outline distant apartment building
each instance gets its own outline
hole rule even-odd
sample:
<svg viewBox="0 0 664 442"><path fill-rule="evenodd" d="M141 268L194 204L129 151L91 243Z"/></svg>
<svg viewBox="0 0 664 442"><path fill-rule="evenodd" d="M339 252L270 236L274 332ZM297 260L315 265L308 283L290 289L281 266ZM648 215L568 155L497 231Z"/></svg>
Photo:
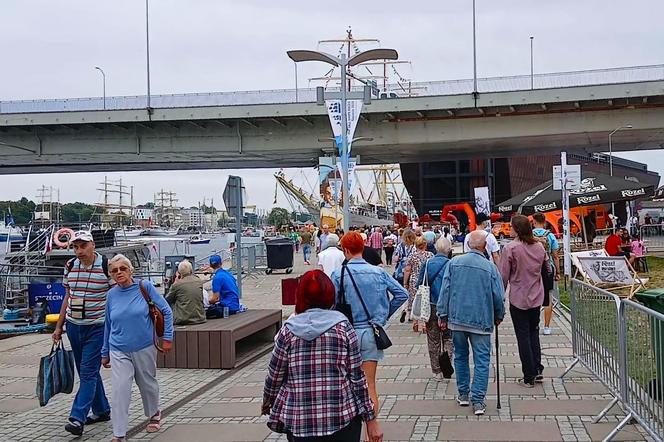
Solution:
<svg viewBox="0 0 664 442"><path fill-rule="evenodd" d="M204 217L202 210L196 207L190 207L182 210L182 220L184 228L191 227L195 227L204 226L205 222Z"/></svg>
<svg viewBox="0 0 664 442"><path fill-rule="evenodd" d="M153 209L147 208L143 206L138 206L133 210L134 224L144 227L150 225L153 218Z"/></svg>

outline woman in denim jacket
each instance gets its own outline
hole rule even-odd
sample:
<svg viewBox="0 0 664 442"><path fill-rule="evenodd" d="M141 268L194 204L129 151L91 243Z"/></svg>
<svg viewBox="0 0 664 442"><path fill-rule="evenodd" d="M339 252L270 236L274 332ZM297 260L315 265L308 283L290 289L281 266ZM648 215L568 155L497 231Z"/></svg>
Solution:
<svg viewBox="0 0 664 442"><path fill-rule="evenodd" d="M370 395L374 404L374 409L378 412L378 398L376 390L376 373L378 361L383 359L383 351L377 349L374 334L369 322L384 326L389 318L408 298L408 292L382 268L374 266L366 262L362 257L364 246L364 241L359 233L353 230L344 235L341 240L340 245L348 261L344 268L335 270L331 276L337 291L337 301L339 301L339 290L343 282L346 301L352 308L353 324L360 343L360 350L363 362L362 368L366 374ZM368 318L360 300L361 295L369 313ZM355 290L351 277L355 282L360 293ZM342 269L345 276L341 282ZM393 295L391 300L388 296L388 292Z"/></svg>

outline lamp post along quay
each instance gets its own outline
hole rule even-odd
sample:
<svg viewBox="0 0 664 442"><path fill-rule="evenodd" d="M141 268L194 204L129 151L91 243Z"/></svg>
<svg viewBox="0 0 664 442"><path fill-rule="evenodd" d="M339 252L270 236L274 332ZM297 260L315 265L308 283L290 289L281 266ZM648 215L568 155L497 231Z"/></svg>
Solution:
<svg viewBox="0 0 664 442"><path fill-rule="evenodd" d="M630 124L626 124L628 125L621 126L613 130L608 136L609 158L610 176L613 177L613 171L612 150L612 136L617 132L624 129L631 129L634 127ZM611 203L611 215L613 216L612 223L612 229L615 233L616 226L615 225L616 214L615 213L615 203Z"/></svg>
<svg viewBox="0 0 664 442"><path fill-rule="evenodd" d="M106 110L106 78L104 70L100 67L99 66L95 66L95 70L97 70L101 73L102 77L103 91L103 110Z"/></svg>
<svg viewBox="0 0 664 442"><path fill-rule="evenodd" d="M343 228L346 233L350 226L350 210L349 168L350 146L349 139L348 100L361 100L365 104L371 104L371 87L366 85L362 91L349 91L346 83L347 79L347 68L369 61L384 60L398 60L398 54L396 50L379 48L360 52L349 58L343 52L339 57L323 52L308 50L295 50L287 51L287 55L296 63L308 61L320 61L340 68L340 74L341 85L340 92L325 91L323 87L317 87L317 104L324 105L326 100L340 100L341 107L340 112L340 135L335 134L336 143L341 155L343 200Z"/></svg>

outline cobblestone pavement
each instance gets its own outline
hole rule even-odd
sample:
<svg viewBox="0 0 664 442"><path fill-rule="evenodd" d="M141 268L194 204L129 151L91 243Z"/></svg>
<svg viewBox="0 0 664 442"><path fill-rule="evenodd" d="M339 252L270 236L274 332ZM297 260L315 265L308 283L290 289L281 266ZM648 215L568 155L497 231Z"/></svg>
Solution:
<svg viewBox="0 0 664 442"><path fill-rule="evenodd" d="M392 321L387 329L394 343L379 367L380 420L387 440L560 441L582 441L601 440L624 415L617 406L598 425L590 422L613 398L592 375L578 366L562 380L558 377L572 361L569 326L565 320L557 318L552 335L541 337L546 379L532 391L516 385L520 370L516 341L509 319L500 328L500 368L502 409L497 411L495 381L492 373L487 400L487 415L475 417L468 408L457 407L455 381L437 382L431 378L425 335L411 331L410 325ZM286 441L282 435L271 433L265 424L267 418L259 416L263 383L270 355L265 355L165 416L161 432L154 434L141 433L130 439L155 442ZM58 395L45 407L40 408L34 394L38 358L51 350L48 336L32 335L0 341L0 441L28 441L111 440L110 422L87 426L83 438L67 436L63 429L72 399L72 395ZM158 369L163 408L179 401L193 391L230 372L221 370ZM249 277L245 281L243 302L251 308L280 308L280 279L293 275L274 274ZM144 419L138 391L134 389L129 427L140 424ZM615 440L648 440L639 426L628 426ZM300 254L296 256L296 274L306 270ZM101 370L110 392L110 370ZM292 312L292 306L282 308L286 317Z"/></svg>

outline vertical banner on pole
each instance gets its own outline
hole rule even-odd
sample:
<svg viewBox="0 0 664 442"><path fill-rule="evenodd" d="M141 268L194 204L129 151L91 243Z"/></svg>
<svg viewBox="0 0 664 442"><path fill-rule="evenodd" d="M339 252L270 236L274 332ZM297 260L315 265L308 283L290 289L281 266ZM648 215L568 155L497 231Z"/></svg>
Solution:
<svg viewBox="0 0 664 442"><path fill-rule="evenodd" d="M489 194L489 187L478 187L474 188L475 202L475 212L478 214L483 213L490 217L490 212L491 204Z"/></svg>
<svg viewBox="0 0 664 442"><path fill-rule="evenodd" d="M339 151L339 155L341 155L342 143L342 118L341 114L342 110L342 104L341 100L336 99L334 100L326 100L325 103L333 132L336 144ZM347 118L347 125L348 155L350 155L353 137L355 132L363 104L362 100L347 100L346 112Z"/></svg>
<svg viewBox="0 0 664 442"><path fill-rule="evenodd" d="M567 163L566 152L562 151L561 154L561 173L562 195L563 219L563 234L564 256L564 273L567 278L571 277L571 257L570 234L569 198L568 178L567 176L568 172Z"/></svg>

